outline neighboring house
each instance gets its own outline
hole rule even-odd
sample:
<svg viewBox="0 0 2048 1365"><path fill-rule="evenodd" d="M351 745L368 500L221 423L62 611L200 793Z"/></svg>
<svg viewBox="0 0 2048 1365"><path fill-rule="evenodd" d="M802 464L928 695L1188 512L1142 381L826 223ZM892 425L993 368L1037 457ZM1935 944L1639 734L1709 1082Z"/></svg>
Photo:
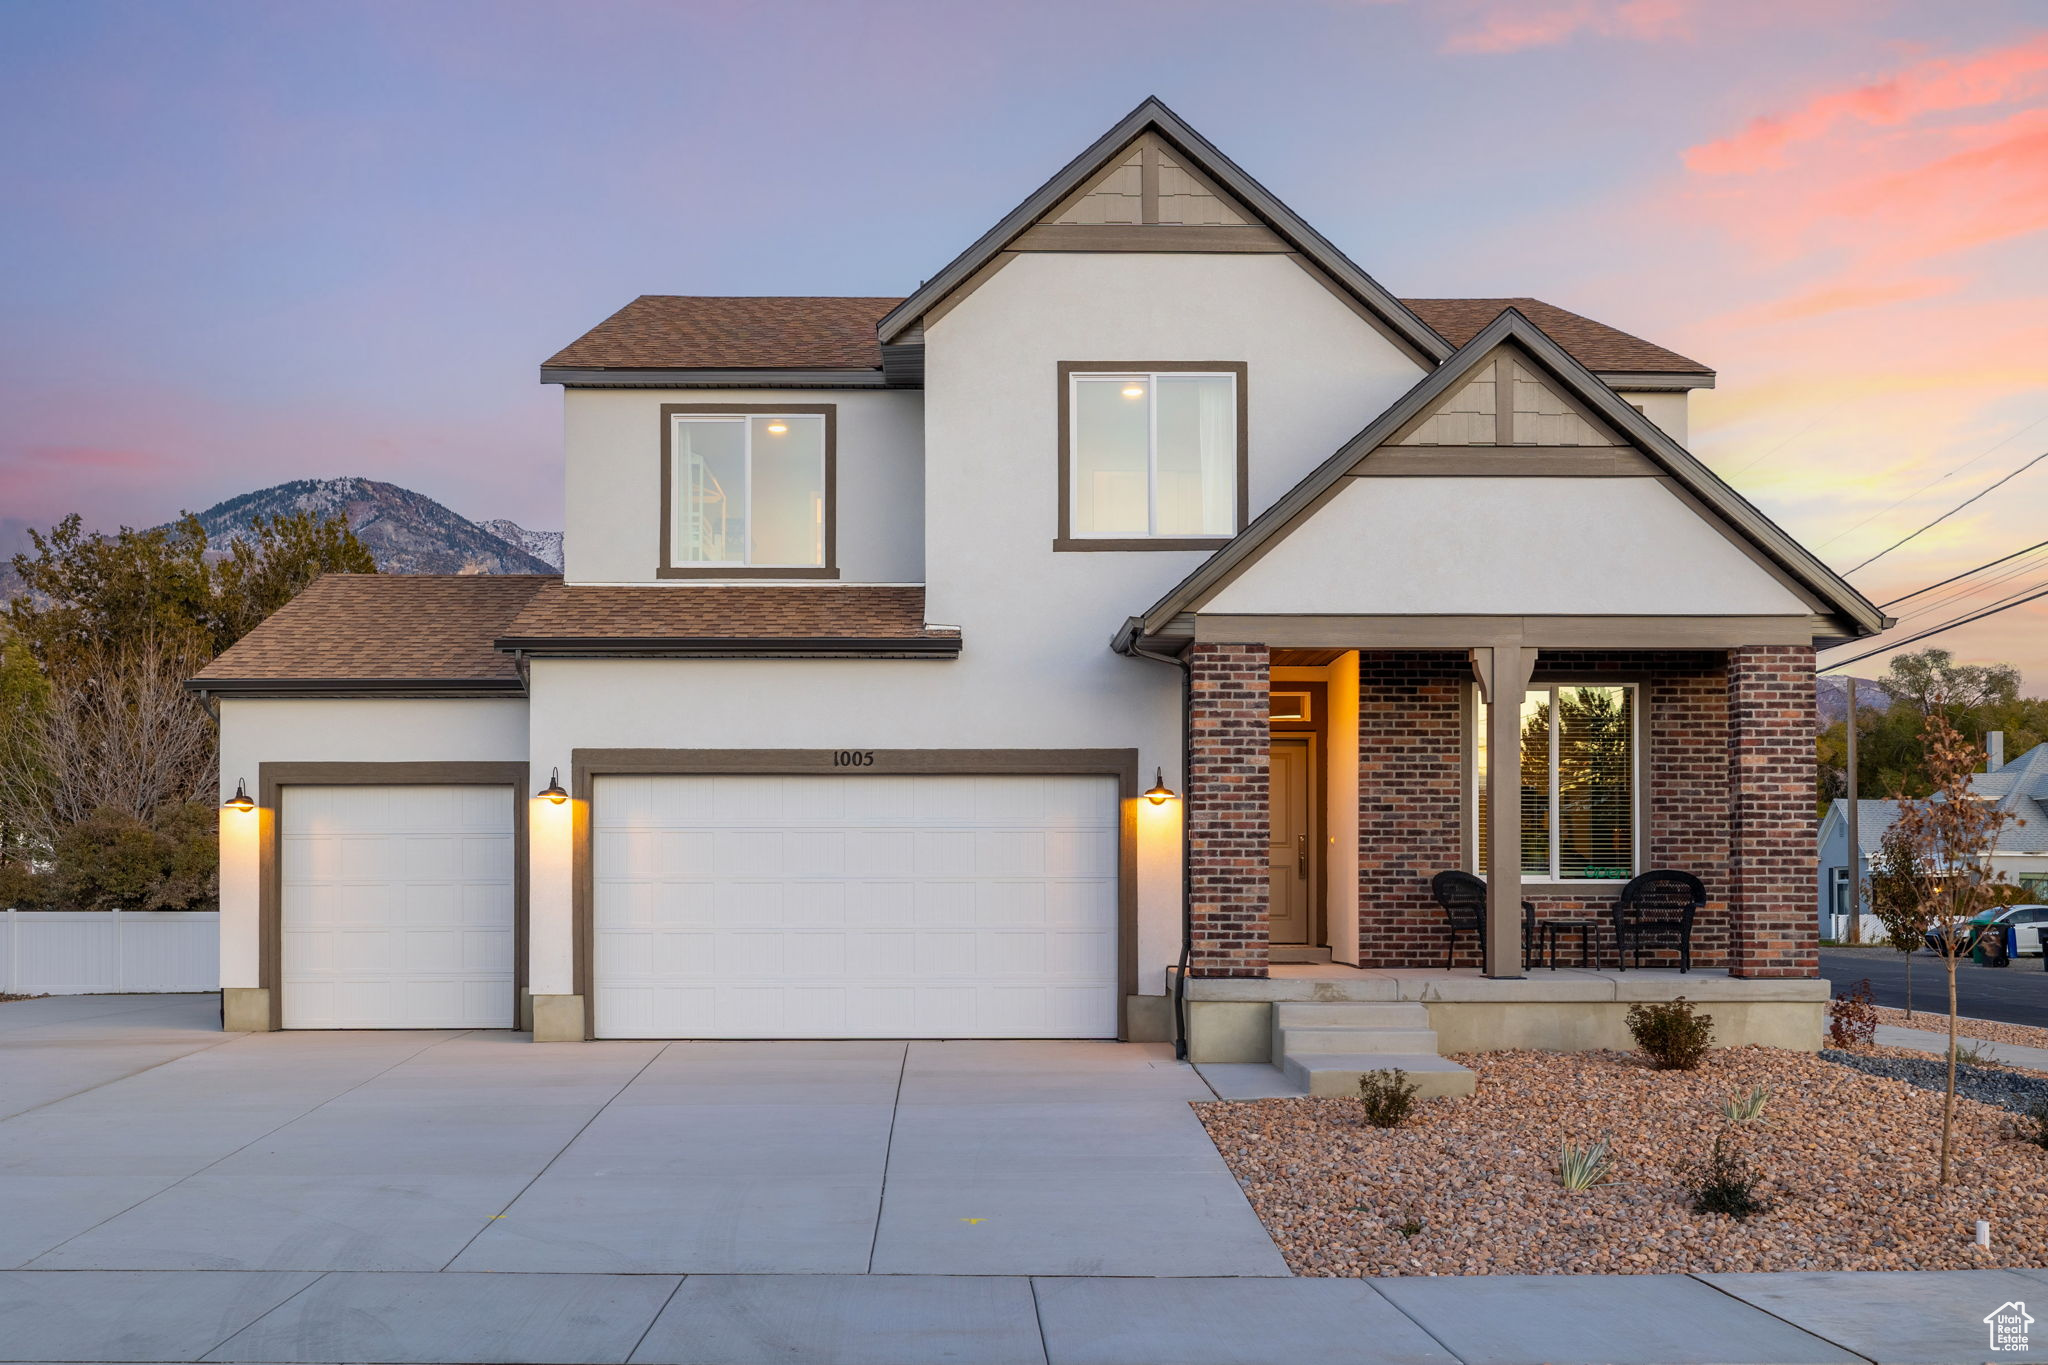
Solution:
<svg viewBox="0 0 2048 1365"><path fill-rule="evenodd" d="M2048 744L2040 745L2009 761L2003 759L2002 735L1994 733L1986 737L1987 771L1971 778L1973 792L1996 803L2009 817L2000 832L1990 864L2034 900L2048 902ZM1819 831L1818 909L1824 934L1831 933L1832 918L1847 915L1848 877L1846 801L1836 799L1823 817ZM1898 807L1895 801L1864 799L1858 805L1858 839L1862 852L1861 874L1866 881L1883 836L1897 818ZM1865 915L1865 934L1869 934L1869 917Z"/></svg>
<svg viewBox="0 0 2048 1365"><path fill-rule="evenodd" d="M1399 300L1162 105L1146 102L906 298L637 298L541 367L565 391L566 571L554 578L326 577L193 680L221 708L223 796L247 781L251 810L222 815L222 978L233 1027L510 1027L524 1008L539 1037L1164 1037L1173 970L1255 1000L1274 961L1428 968L1444 961L1447 935L1426 880L1442 868L1493 869L1493 977L1520 975L1519 906L1605 909L1627 876L1660 865L1697 870L1709 888L1694 960L1748 977L1811 977L1813 646L1877 631L1881 614L1684 450L1686 400L1713 372L1671 351L1533 299ZM1486 764L1526 729L1534 741L1523 764Z"/></svg>

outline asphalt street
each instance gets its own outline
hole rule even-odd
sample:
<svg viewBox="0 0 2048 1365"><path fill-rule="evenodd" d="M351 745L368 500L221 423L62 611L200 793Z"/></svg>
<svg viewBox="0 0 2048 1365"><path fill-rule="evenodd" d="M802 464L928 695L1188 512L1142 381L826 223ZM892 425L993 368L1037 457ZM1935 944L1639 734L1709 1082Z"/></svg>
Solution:
<svg viewBox="0 0 2048 1365"><path fill-rule="evenodd" d="M1958 964L1958 1011L1966 1017L2048 1027L2048 974L2040 957L2021 957L2004 969L1983 968L1965 959ZM1824 948L1819 951L1821 972L1839 993L1865 977L1871 981L1873 998L1877 1004L1901 1009L1907 1006L1905 956L1889 948ZM1912 957L1913 1007L1918 1010L1945 1010L1946 986L1942 961L1931 952L1923 950Z"/></svg>

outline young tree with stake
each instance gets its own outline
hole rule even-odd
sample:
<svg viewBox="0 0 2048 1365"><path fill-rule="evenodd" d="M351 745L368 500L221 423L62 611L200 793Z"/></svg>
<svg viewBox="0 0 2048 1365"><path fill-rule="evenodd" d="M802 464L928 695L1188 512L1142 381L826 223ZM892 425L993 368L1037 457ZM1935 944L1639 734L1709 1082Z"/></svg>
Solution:
<svg viewBox="0 0 2048 1365"><path fill-rule="evenodd" d="M1963 737L1949 722L1940 704L1928 706L1923 722L1928 772L1935 790L1924 800L1902 800L1895 828L1916 869L1922 870L1923 903L1928 928L1937 936L1947 981L1948 1018L1947 1081L1943 1110L1939 1176L1941 1184L1952 1183L1951 1157L1957 1056L1957 972L1967 927L1975 913L2000 901L2004 874L1991 868L1990 855L2007 817L1994 801L1982 799L1973 792L1970 780L1983 761L1983 751Z"/></svg>

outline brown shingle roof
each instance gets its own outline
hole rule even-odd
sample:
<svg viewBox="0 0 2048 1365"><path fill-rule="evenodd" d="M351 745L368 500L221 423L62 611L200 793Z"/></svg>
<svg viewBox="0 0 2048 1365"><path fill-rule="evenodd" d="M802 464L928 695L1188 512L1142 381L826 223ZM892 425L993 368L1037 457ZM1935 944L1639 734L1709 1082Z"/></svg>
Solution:
<svg viewBox="0 0 2048 1365"><path fill-rule="evenodd" d="M579 369L802 368L880 369L882 361L874 324L901 300L863 297L715 297L641 296L544 363L548 366ZM1712 374L1706 366L1614 328L1533 298L1409 299L1402 301L1454 345L1462 345L1509 306L1518 308L1580 362L1596 372Z"/></svg>
<svg viewBox="0 0 2048 1365"><path fill-rule="evenodd" d="M289 684L393 682L465 684L468 691L497 685L514 692L520 687L515 660L493 648L493 640L537 592L560 581L549 575L373 575L326 574L199 672L191 685L212 690L261 690L261 683Z"/></svg>
<svg viewBox="0 0 2048 1365"><path fill-rule="evenodd" d="M1612 373L1689 373L1712 374L1710 367L1629 334L1532 297L1479 299L1404 299L1404 303L1454 346L1462 346L1509 307L1517 309L1575 359L1592 371Z"/></svg>
<svg viewBox="0 0 2048 1365"><path fill-rule="evenodd" d="M882 362L875 325L900 299L840 297L706 297L640 296L544 363L551 368L879 368Z"/></svg>
<svg viewBox="0 0 2048 1365"><path fill-rule="evenodd" d="M897 645L907 652L957 652L958 631L929 629L924 621L924 589L912 586L823 584L627 586L569 586L556 582L545 588L500 632L499 647L538 653L581 649L703 651L727 644L802 647L819 652L838 646L884 650Z"/></svg>

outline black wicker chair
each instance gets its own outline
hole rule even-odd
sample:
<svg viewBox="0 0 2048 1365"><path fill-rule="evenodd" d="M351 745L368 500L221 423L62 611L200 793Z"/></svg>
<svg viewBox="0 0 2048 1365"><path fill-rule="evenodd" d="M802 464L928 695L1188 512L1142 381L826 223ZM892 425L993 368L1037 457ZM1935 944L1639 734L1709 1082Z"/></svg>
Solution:
<svg viewBox="0 0 2048 1365"><path fill-rule="evenodd" d="M1485 882L1472 874L1455 869L1436 874L1431 880L1431 896L1445 912L1450 930L1445 966L1449 968L1454 960L1457 937L1462 932L1474 932L1483 960L1487 936L1487 888ZM1524 964L1528 961L1535 932L1535 912L1532 904L1524 900L1522 938Z"/></svg>
<svg viewBox="0 0 2048 1365"><path fill-rule="evenodd" d="M1628 882L1611 911L1618 969L1627 970L1629 951L1633 950L1639 969L1644 940L1653 938L1676 937L1682 974L1690 971L1691 936L1696 916L1706 901L1702 881L1692 874L1675 870L1656 870L1640 875Z"/></svg>

